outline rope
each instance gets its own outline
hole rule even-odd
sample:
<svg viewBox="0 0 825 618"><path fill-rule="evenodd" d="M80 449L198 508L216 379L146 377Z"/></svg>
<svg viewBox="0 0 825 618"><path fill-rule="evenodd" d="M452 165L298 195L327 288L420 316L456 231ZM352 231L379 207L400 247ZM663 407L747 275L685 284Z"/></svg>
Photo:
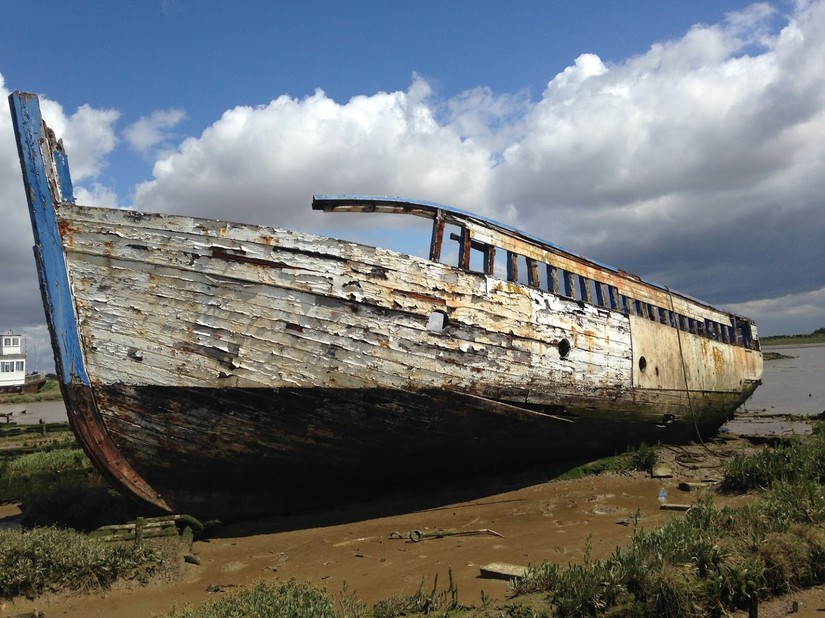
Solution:
<svg viewBox="0 0 825 618"><path fill-rule="evenodd" d="M681 335L681 326L676 316L672 290L667 285L665 287L669 295L670 308L671 314L677 322L675 326L676 330L684 383L684 388L691 417L697 437L700 443L705 449L710 450L705 443L701 436L692 403L691 395L688 378L686 365L684 357Z"/></svg>

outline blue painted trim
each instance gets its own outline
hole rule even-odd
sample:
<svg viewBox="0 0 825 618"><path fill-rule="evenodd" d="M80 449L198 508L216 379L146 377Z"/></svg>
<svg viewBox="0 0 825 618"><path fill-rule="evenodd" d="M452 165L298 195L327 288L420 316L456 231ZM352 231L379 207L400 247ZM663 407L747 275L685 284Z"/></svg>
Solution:
<svg viewBox="0 0 825 618"><path fill-rule="evenodd" d="M60 202L74 204L75 200L73 193L73 187L69 167L68 158L64 151L60 150L54 150L53 154L61 193Z"/></svg>
<svg viewBox="0 0 825 618"><path fill-rule="evenodd" d="M64 384L89 384L84 362L62 242L57 223L55 208L60 202L74 202L67 158L58 150L48 155L56 158L55 166L58 177L56 182L63 197L53 194L49 181L52 171L51 162L47 163L41 150L41 144L48 145L48 141L43 134L41 113L37 96L29 93L14 92L9 96L9 100L35 241L35 253L46 315L50 328L58 373Z"/></svg>

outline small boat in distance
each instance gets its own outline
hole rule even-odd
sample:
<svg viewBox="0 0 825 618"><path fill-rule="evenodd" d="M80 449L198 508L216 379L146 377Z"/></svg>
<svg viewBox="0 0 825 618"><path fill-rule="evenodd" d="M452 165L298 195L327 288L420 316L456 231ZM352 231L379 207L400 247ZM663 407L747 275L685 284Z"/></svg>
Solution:
<svg viewBox="0 0 825 618"><path fill-rule="evenodd" d="M0 336L0 393L36 393L43 389L46 382L46 375L42 372L27 373L27 359L23 351L23 337L15 333L9 332Z"/></svg>
<svg viewBox="0 0 825 618"><path fill-rule="evenodd" d="M288 230L189 217L76 205L64 146L42 122L37 96L15 91L10 102L35 238L35 254L58 374L71 425L89 456L115 485L162 509L220 518L290 510L368 485L513 469L593 453L612 453L638 441L683 441L713 433L758 386L763 366L755 323L497 222L442 205L392 197L318 195L311 208L325 212L370 212L419 216L433 221L429 258Z"/></svg>

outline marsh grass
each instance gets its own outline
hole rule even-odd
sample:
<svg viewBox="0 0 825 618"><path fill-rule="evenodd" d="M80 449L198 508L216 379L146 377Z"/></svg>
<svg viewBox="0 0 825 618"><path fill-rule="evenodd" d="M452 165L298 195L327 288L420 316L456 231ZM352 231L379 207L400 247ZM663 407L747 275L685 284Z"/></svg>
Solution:
<svg viewBox="0 0 825 618"><path fill-rule="evenodd" d="M196 607L175 608L167 614L167 618L256 618L260 617L285 618L337 618L334 601L327 592L308 583L291 580L283 582L268 580L260 580L252 585L227 594L215 600Z"/></svg>
<svg viewBox="0 0 825 618"><path fill-rule="evenodd" d="M736 456L726 468L725 485L730 489L768 488L760 500L751 505L735 509L717 507L708 493L682 517L653 530L635 529L629 547L617 548L608 560L591 561L588 543L581 563L564 566L548 563L532 567L526 577L511 584L512 595L547 592L559 616L631 615L636 616L720 616L733 609L756 610L759 600L825 581L825 490L822 486L825 442L821 433L807 440L798 440L748 456Z"/></svg>
<svg viewBox="0 0 825 618"><path fill-rule="evenodd" d="M93 467L83 451L79 448L65 447L25 454L14 458L0 461L0 502L21 502L21 521L26 527L55 525L83 531L88 531L113 521L134 519L138 515L155 513L122 496L112 489Z"/></svg>
<svg viewBox="0 0 825 618"><path fill-rule="evenodd" d="M825 433L817 428L813 436L808 438L795 438L778 446L767 446L758 453L751 455L737 454L725 465L723 487L728 490L743 491L754 489L766 489L779 482L793 483L797 481L814 480L821 483L825 478Z"/></svg>
<svg viewBox="0 0 825 618"><path fill-rule="evenodd" d="M438 589L438 575L435 575L432 590L428 593L423 592L424 584L423 578L417 592L411 595L398 595L378 602L373 608L373 618L394 618L399 616L424 615L436 614L445 616L450 612L460 608L458 601L458 589L454 581L451 567L448 571L448 586L444 589Z"/></svg>
<svg viewBox="0 0 825 618"><path fill-rule="evenodd" d="M634 448L629 448L626 452L583 464L567 471L558 476L555 480L573 480L604 473L617 473L637 471L650 471L657 462L659 455L659 446L648 445L643 442Z"/></svg>
<svg viewBox="0 0 825 618"><path fill-rule="evenodd" d="M56 592L64 590L80 591L107 588L117 579L134 579L144 581L162 566L166 560L165 553L160 549L144 544L131 544L127 545L108 543L89 538L77 532L52 528L40 528L27 531L0 531L0 597L7 598L18 596L35 597L45 592Z"/></svg>

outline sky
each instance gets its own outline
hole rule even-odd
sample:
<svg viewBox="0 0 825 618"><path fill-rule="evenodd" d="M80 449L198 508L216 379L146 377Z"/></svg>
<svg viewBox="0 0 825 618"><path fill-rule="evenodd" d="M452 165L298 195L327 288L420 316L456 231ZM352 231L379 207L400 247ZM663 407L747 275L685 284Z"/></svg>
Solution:
<svg viewBox="0 0 825 618"><path fill-rule="evenodd" d="M65 139L78 203L219 218L353 238L421 253L404 228L379 229L359 216L311 212L311 196L319 193L392 195L447 204L505 222L571 250L756 320L761 335L807 333L825 325L825 196L825 0L771 0L759 3L731 0L434 1L398 2L163 0L124 1L1 0L0 96L19 89L40 94L45 120ZM25 335L31 366L51 369L52 358L31 250L32 238L10 116L0 107L0 329Z"/></svg>

